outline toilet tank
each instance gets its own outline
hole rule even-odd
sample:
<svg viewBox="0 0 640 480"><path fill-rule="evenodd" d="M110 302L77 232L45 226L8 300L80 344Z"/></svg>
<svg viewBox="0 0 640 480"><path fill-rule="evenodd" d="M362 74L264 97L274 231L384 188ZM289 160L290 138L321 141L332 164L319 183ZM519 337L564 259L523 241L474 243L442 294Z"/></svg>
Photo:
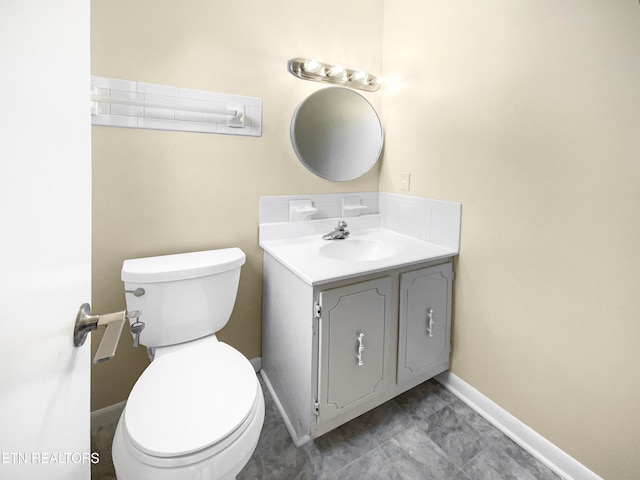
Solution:
<svg viewBox="0 0 640 480"><path fill-rule="evenodd" d="M127 311L141 311L139 320L146 324L140 335L140 343L148 347L168 346L193 340L215 333L223 328L228 321L234 306L238 287L241 267L245 262L245 253L238 247L143 258L124 260L120 279L124 282Z"/></svg>

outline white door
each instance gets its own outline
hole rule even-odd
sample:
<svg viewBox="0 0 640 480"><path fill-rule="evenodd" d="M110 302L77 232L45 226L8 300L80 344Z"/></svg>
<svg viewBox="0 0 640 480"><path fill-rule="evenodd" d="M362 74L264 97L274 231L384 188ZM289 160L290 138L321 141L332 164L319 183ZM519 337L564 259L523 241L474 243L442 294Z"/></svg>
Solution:
<svg viewBox="0 0 640 480"><path fill-rule="evenodd" d="M89 479L91 458L89 433L90 363L89 341L81 348L73 347L72 334L76 311L81 303L90 301L90 258L91 172L89 92L90 71L89 0L58 0L54 2L31 0L0 0L0 479L59 480Z"/></svg>

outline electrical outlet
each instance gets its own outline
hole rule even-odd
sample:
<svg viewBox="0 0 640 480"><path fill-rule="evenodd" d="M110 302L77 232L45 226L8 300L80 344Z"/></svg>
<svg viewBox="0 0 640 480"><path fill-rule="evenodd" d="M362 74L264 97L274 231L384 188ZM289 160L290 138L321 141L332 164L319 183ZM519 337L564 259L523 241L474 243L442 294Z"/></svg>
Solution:
<svg viewBox="0 0 640 480"><path fill-rule="evenodd" d="M409 191L410 189L410 173L401 173L400 190L405 191Z"/></svg>

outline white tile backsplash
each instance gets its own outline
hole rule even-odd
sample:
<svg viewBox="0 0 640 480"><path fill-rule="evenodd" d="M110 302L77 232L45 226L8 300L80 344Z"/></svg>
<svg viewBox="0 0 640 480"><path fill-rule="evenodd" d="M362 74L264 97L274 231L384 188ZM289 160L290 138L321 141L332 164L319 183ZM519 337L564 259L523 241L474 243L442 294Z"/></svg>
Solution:
<svg viewBox="0 0 640 480"><path fill-rule="evenodd" d="M415 204L400 202L399 206L399 210L398 233L400 233L411 236L414 236L414 230Z"/></svg>
<svg viewBox="0 0 640 480"><path fill-rule="evenodd" d="M396 232L412 236L426 241L458 250L460 245L461 213L462 205L458 202L436 200L419 197L381 192L380 196L381 212L383 216L383 226Z"/></svg>
<svg viewBox="0 0 640 480"><path fill-rule="evenodd" d="M102 100L92 102L92 125L196 132L201 133L214 133L241 136L262 136L262 99L260 98L205 91L104 77L91 76L91 84L95 95L117 98L133 99L153 104L152 106L124 105ZM244 109L245 127L232 127L227 125L228 115L207 113L209 109L235 110L238 106ZM198 111L183 111L179 107L189 107Z"/></svg>
<svg viewBox="0 0 640 480"><path fill-rule="evenodd" d="M432 221L431 236L431 241L434 243L446 245L449 241L450 231L451 210L449 205L439 204L431 206L431 217Z"/></svg>
<svg viewBox="0 0 640 480"><path fill-rule="evenodd" d="M375 214L379 213L378 206L378 192L361 192L357 193L323 194L309 194L274 196L266 196L260 197L260 205L259 220L261 224L269 223L288 222L288 206L290 201L295 200L311 200L312 204L318 211L312 219L336 218L342 216L342 202L343 198L352 198L357 197L361 199L361 204L368 206L367 214Z"/></svg>
<svg viewBox="0 0 640 480"><path fill-rule="evenodd" d="M312 219L338 218L342 216L342 199L357 197L361 199L361 203L369 207L364 216L371 214L382 214L382 224L385 228L426 241L451 248L459 251L461 224L461 203L381 192L350 192L352 193L284 195L259 197L259 220L261 224L288 222L289 214L289 202L293 200L311 200L312 205L319 210Z"/></svg>

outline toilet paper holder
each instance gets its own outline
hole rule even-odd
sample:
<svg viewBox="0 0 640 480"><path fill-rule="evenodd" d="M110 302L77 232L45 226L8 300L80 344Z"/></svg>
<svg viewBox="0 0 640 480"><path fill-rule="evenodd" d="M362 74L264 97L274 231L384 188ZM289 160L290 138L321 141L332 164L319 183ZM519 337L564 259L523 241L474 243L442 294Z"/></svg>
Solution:
<svg viewBox="0 0 640 480"><path fill-rule="evenodd" d="M143 323L137 321L142 312L136 311L129 311L125 310L117 312L98 315L92 313L90 304L85 303L80 306L76 317L73 337L75 346L79 347L83 345L89 332L95 330L101 325L106 325L106 329L94 358L94 363L100 363L109 360L114 356L125 321L131 319L135 319L135 323Z"/></svg>

